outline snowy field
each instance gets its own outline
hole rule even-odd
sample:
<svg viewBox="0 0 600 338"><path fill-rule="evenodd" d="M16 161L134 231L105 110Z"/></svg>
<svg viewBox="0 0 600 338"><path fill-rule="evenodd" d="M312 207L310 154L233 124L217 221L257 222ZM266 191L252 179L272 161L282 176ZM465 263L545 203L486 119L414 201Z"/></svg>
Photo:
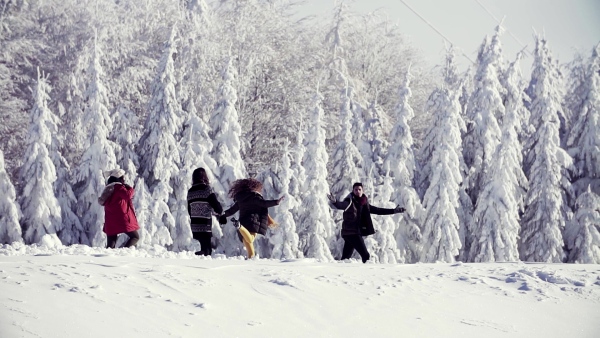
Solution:
<svg viewBox="0 0 600 338"><path fill-rule="evenodd" d="M349 262L319 262L309 259L281 261L263 259L255 260L198 257L189 252L179 253L130 249L109 250L78 245L51 249L17 244L0 248L0 337L325 337L600 337L600 265L501 263L471 264L425 264L403 265L365 264L353 260Z"/></svg>

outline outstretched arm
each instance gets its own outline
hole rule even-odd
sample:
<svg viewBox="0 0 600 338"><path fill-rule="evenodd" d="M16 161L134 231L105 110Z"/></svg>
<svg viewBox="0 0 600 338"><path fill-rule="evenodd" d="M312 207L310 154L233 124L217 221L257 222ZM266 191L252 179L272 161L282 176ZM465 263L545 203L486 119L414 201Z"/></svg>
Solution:
<svg viewBox="0 0 600 338"><path fill-rule="evenodd" d="M228 209L224 211L223 216L228 217L236 213L239 209L238 203L237 202Z"/></svg>
<svg viewBox="0 0 600 338"><path fill-rule="evenodd" d="M393 209L387 208L380 208L369 204L369 207L371 214L384 215L388 215L398 213L402 213L406 210L405 209L399 206L395 206L397 207Z"/></svg>

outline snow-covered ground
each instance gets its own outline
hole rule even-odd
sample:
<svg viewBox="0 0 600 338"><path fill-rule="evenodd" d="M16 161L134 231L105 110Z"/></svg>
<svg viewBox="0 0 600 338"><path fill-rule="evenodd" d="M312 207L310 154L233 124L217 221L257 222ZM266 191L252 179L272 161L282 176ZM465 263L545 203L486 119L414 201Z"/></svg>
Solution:
<svg viewBox="0 0 600 338"><path fill-rule="evenodd" d="M208 258L198 257L189 252L176 254L159 249L152 251L129 249L110 250L80 246L52 248L17 245L0 247L0 337L344 337L600 337L600 265L502 263L470 264L426 264L404 265L364 264L357 261L343 262L320 262L309 259L282 261L264 259L252 260L218 257Z"/></svg>

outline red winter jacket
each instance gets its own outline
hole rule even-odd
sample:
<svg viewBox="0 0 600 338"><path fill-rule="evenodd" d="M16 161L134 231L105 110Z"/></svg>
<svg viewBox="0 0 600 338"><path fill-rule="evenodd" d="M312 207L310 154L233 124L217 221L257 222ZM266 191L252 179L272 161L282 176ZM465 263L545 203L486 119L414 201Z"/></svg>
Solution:
<svg viewBox="0 0 600 338"><path fill-rule="evenodd" d="M134 191L132 187L117 182L107 185L98 200L99 203L104 206L105 216L104 232L109 236L138 230L139 228L132 202Z"/></svg>

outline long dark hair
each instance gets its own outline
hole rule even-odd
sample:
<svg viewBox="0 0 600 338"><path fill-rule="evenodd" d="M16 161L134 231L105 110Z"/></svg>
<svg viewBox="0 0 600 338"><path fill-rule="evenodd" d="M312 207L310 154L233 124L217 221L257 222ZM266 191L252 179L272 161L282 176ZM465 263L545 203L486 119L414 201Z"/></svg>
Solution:
<svg viewBox="0 0 600 338"><path fill-rule="evenodd" d="M118 178L113 176L110 176L107 181L106 185L108 185L112 183L118 182L120 183L124 183L124 177L122 176Z"/></svg>
<svg viewBox="0 0 600 338"><path fill-rule="evenodd" d="M262 191L263 186L261 182L255 179L251 178L245 179L239 179L233 182L231 187L229 191L229 197L234 198L239 192L246 191L253 191L258 192Z"/></svg>
<svg viewBox="0 0 600 338"><path fill-rule="evenodd" d="M201 184L209 185L209 180L206 172L204 168L198 168L194 170L192 177L192 185Z"/></svg>

